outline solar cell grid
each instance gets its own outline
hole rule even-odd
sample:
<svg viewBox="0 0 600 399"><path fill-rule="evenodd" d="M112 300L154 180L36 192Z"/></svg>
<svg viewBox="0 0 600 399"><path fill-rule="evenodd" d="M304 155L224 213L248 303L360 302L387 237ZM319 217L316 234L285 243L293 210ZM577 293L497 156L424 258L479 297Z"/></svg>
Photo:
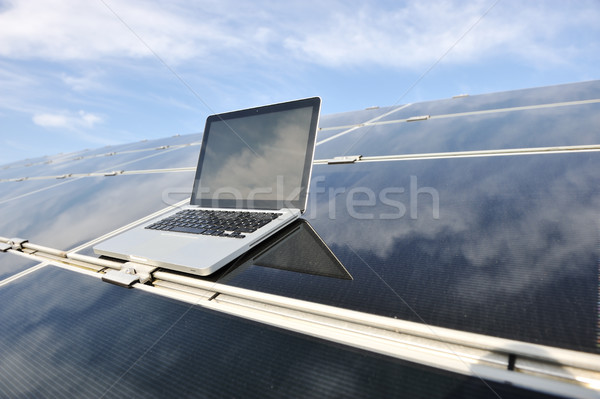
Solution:
<svg viewBox="0 0 600 399"><path fill-rule="evenodd" d="M237 272L223 275L223 284L438 326L598 354L599 245L600 151L571 153L379 162L314 166L306 219L344 266L351 278L333 278L311 263L310 274L278 266L278 257L267 257L268 268L246 260ZM0 300L11 305L0 307L1 359L9 359L3 369L22 372L0 379L0 392L8 396L36 388L50 395L85 391L94 397L116 382L113 393L160 395L159 387L180 393L217 392L226 385L230 396L272 393L276 396L295 395L305 387L305 378L320 378L323 390L316 393L338 392L393 396L412 388L414 396L442 396L456 392L471 392L476 397L489 393L479 381L409 365L205 311L185 313L185 305L131 290L122 290L82 276L48 267L0 287ZM177 201L191 188L193 172L40 181L0 182L0 236L20 236L36 243L69 250ZM345 154L380 155L590 144L599 144L600 104L587 104L362 127L317 146L316 160ZM600 98L600 81L414 104L382 120L425 114L437 115L474 110ZM80 152L84 159L35 165L0 169L0 180L8 176L33 176L115 168L125 162L130 170L196 166L198 145L171 151L167 149L92 158L108 149ZM390 107L321 117L323 127L358 125L396 108ZM0 253L0 280L36 264L29 260ZM112 148L125 151L188 142L191 135ZM218 373L214 385L202 385L188 370L228 370L232 373ZM138 348L138 337L158 326L175 326L155 348L156 335L147 336ZM39 350L36 362L17 364L12 351ZM72 384L39 386L57 376L49 364L70 375ZM134 366L121 381L115 373L107 381L90 378L112 369L122 372ZM209 354L215 363L209 367L189 353ZM316 141L331 138L346 128L325 130ZM321 366L339 373L329 380L318 371ZM358 364L367 373L365 379L350 372ZM142 384L151 373L160 384ZM242 385L232 384L231 375L244 377ZM230 357L222 361L223 352L213 348L231 349ZM289 258L296 253L288 247L279 250ZM135 364L135 359L148 348L148 357ZM241 370L261 370L261 376L245 374ZM97 373L80 373L90 367L101 367ZM86 310L68 308L79 301ZM510 386L496 386L511 396ZM37 304L48 311L48 315L36 310ZM304 370L303 379L290 379ZM397 375L413 377L398 382ZM293 355L296 366L287 368ZM272 355L257 358L258 352ZM75 348L64 347L74 341Z"/></svg>
<svg viewBox="0 0 600 399"><path fill-rule="evenodd" d="M40 244L66 250L77 246L181 200L182 192L190 190L193 172L106 177L93 177L77 179L12 182L0 184L19 185L21 190L15 199L3 203L0 199L0 218L2 222L1 235L5 237L21 237Z"/></svg>
<svg viewBox="0 0 600 399"><path fill-rule="evenodd" d="M384 121L400 119L418 115L441 115L475 111L479 111L536 105L588 100L600 98L600 81L595 81L527 89L476 95L470 95L446 99L414 103L408 108L381 119Z"/></svg>
<svg viewBox="0 0 600 399"><path fill-rule="evenodd" d="M495 398L497 394L520 398L551 397L522 389L438 370L315 339L207 310L201 309L136 290L128 290L102 283L97 279L49 266L0 289L0 320L0 358L3 372L0 376L0 397L46 396L109 397L232 397L325 397L342 395L348 397L387 397L444 398L454 395L477 398Z"/></svg>
<svg viewBox="0 0 600 399"><path fill-rule="evenodd" d="M517 148L570 146L600 143L600 134L596 127L600 122L600 103L510 112L501 112L489 114L442 118L413 122L400 122L360 127L336 139L323 143L316 148L315 159L327 159L337 156L358 154L368 156L412 154Z"/></svg>
<svg viewBox="0 0 600 399"><path fill-rule="evenodd" d="M250 266L226 282L231 285L403 319L519 340L596 353L596 320L598 237L599 178L594 171L600 167L599 153L499 157L315 166L311 191L306 217L354 278L350 282Z"/></svg>

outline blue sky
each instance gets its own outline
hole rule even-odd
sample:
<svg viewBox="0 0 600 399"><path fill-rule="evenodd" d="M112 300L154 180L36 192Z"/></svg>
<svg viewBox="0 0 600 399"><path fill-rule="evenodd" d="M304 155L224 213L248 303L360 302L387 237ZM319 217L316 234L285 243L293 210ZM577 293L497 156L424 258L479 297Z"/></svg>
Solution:
<svg viewBox="0 0 600 399"><path fill-rule="evenodd" d="M427 1L251 1L211 0L207 1L69 0L0 0L0 165L28 158L202 131L207 114L317 95L322 97L324 114L444 98L463 93L475 94L600 79L600 1L525 1L521 0Z"/></svg>

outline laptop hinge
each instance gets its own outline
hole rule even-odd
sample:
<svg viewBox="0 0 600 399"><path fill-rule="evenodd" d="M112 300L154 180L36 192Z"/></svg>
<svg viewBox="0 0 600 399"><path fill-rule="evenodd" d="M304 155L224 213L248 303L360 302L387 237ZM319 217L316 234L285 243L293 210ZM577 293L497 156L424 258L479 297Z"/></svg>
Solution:
<svg viewBox="0 0 600 399"><path fill-rule="evenodd" d="M342 156L334 157L333 159L327 160L328 164L339 164L350 163L354 163L362 158L362 155L351 155L349 156Z"/></svg>
<svg viewBox="0 0 600 399"><path fill-rule="evenodd" d="M109 283L124 287L129 288L135 283L139 283L143 284L149 281L152 277L151 273L158 268L154 266L150 266L132 262L125 262L120 270L109 270L103 275L102 280Z"/></svg>

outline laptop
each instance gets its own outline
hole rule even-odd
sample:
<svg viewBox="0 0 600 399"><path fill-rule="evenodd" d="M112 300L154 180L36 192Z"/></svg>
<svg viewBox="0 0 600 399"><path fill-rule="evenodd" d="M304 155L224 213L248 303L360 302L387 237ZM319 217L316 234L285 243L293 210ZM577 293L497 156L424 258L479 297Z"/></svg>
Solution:
<svg viewBox="0 0 600 399"><path fill-rule="evenodd" d="M207 117L189 205L168 212L148 222L103 241L92 248L96 254L202 276L210 275L299 217L306 209L321 102L319 96L293 101L214 115Z"/></svg>

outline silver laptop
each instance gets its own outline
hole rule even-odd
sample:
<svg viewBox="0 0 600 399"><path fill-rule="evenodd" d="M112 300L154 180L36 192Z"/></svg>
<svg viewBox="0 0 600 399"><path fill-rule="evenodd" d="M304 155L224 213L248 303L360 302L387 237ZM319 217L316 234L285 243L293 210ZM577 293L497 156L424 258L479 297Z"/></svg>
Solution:
<svg viewBox="0 0 600 399"><path fill-rule="evenodd" d="M198 275L211 274L300 216L306 208L321 101L318 97L208 116L206 121L190 204L167 213L144 224L108 239L95 246L94 251L98 254Z"/></svg>

